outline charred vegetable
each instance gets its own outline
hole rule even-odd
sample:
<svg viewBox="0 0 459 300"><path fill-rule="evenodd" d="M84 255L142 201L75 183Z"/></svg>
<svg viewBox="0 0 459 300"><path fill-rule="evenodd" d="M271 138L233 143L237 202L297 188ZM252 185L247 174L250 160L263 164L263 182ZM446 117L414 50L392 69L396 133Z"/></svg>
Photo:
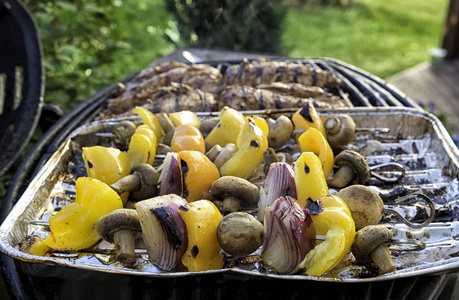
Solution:
<svg viewBox="0 0 459 300"><path fill-rule="evenodd" d="M187 228L185 223L178 212L180 208L187 205L186 200L176 195L165 195L138 202L136 205L136 210L138 214L142 228L143 238L149 257L150 261L163 270L169 271L176 267L180 261L187 248L188 244Z"/></svg>
<svg viewBox="0 0 459 300"><path fill-rule="evenodd" d="M299 272L299 264L310 251L314 248L315 240L315 230L308 210L294 199L288 196L278 198L274 203L265 209L264 218L264 240L261 255L263 262L272 269L281 274L293 274Z"/></svg>

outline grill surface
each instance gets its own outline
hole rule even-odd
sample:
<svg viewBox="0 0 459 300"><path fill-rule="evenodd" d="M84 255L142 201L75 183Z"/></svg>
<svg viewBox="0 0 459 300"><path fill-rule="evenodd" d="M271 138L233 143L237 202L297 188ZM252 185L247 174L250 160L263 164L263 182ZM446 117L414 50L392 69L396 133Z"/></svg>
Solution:
<svg viewBox="0 0 459 300"><path fill-rule="evenodd" d="M126 295L126 299L145 297L149 294L161 295L171 292L180 297L180 291L166 285L193 287L198 279L198 287L205 283L211 284L219 289L206 290L197 288L192 296L197 299L210 293L227 293L223 296L237 296L237 286L243 287L244 292L256 296L275 296L275 291L268 287L271 279L248 276L243 283L233 274L205 274L197 279L193 276L173 277L173 279L156 281L151 278L144 278L137 274L121 277L111 274L97 280L98 272L87 270L83 271L57 266L55 262L30 266L30 261L25 263L15 259L12 263L20 269L8 268L6 272L19 276L22 286L16 289L15 293L18 297L28 295L34 290L44 298L49 295L56 296L70 295L65 286L72 286L71 292L78 296L88 295L94 287L86 279L95 280L107 289L112 288L113 294L123 293L120 287L137 286L136 291ZM447 189L457 177L457 172L451 165L456 164L447 159L446 163L438 159L436 149L427 147L431 141L423 136L419 138L400 141L392 136L378 135L374 136L362 135L355 142L365 151L370 164L388 161L395 161L403 163L408 171L403 183L404 189L399 190L383 185L377 186L389 201L399 195L420 189L437 201L438 216L436 221L447 222L457 220L457 189ZM381 80L363 71L339 61L331 59L311 59L294 60L334 72L343 80L343 86L332 91L347 101L350 107L390 110L405 107L420 109L418 105ZM335 296L337 291L345 295L363 297L411 299L419 295L429 295L432 299L452 296L456 278L454 274L435 274L435 276L417 276L379 282L348 284L339 284L332 289ZM105 102L116 89L114 84L102 92L89 99L77 108L73 115L64 116L58 125L66 130L52 132L44 138L48 141L35 155L37 171L42 163L68 136L72 131L104 109ZM260 54L240 53L202 49L186 49L207 60L209 64L222 68L233 63L240 62L242 57L255 58ZM311 292L309 296L322 297L330 294L328 283L317 281L306 283L294 280L282 280L282 286L292 289L287 294L292 297L304 295L301 290L305 288L313 289L320 288L320 292ZM452 159L457 159L457 150L445 134L444 129L439 128ZM15 182L16 193L10 193L7 202L14 203L19 198L18 191L21 182ZM186 61L183 56L183 50L161 59ZM396 229L398 235L403 236L407 232L403 226ZM112 280L119 283L120 288L114 288L105 280ZM254 286L261 286L264 291L249 292ZM441 244L440 246L455 249L455 244ZM396 263L403 264L406 259L401 255ZM374 151L375 147L384 148L380 154ZM21 172L29 171L32 167L24 167ZM435 250L437 245L432 245L427 251ZM153 283L161 285L156 287L146 287ZM434 225L430 230L434 234L437 229ZM70 283L71 278L77 278L76 282ZM76 286L82 289L78 292L74 291ZM410 216L412 212L408 209L405 213ZM457 233L458 228L454 227L452 231ZM386 140L381 147L381 139ZM359 292L354 290L358 284ZM393 128L399 130L403 132L403 128ZM438 194L438 189L444 193Z"/></svg>

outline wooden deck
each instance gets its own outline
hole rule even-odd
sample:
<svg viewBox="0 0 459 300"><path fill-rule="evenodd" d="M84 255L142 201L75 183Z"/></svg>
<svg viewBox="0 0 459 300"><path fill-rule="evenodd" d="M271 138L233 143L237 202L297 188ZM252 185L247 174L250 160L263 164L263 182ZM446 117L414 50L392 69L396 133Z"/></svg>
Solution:
<svg viewBox="0 0 459 300"><path fill-rule="evenodd" d="M459 135L459 61L444 61L434 70L428 62L423 63L416 66L392 77L387 79L387 82L393 85L416 102L421 103L426 107L434 107L437 116L440 114L447 117L446 119L440 118L445 126L453 135Z"/></svg>

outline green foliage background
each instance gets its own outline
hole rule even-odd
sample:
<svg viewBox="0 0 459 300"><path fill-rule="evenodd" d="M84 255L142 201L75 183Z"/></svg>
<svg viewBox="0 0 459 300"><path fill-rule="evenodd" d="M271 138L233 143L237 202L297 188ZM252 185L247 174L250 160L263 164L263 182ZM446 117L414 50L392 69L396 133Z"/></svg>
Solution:
<svg viewBox="0 0 459 300"><path fill-rule="evenodd" d="M58 103L68 110L100 89L141 69L158 57L173 51L174 47L167 36L177 36L174 24L166 11L164 2L157 0L105 0L43 1L27 0L23 2L34 16L38 25L44 52L44 63L46 75L46 82L45 101Z"/></svg>

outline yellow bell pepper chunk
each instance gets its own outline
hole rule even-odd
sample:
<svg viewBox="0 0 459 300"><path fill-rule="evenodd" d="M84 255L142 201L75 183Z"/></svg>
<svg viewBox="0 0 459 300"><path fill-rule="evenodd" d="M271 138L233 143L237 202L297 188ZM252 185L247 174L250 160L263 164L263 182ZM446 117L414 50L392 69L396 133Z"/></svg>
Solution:
<svg viewBox="0 0 459 300"><path fill-rule="evenodd" d="M38 236L34 235L27 237L24 242L26 244L24 247L21 240L20 250L34 256L45 256L51 249L47 244L46 246L45 240L42 238Z"/></svg>
<svg viewBox="0 0 459 300"><path fill-rule="evenodd" d="M153 164L155 158L157 145L157 139L155 133L146 125L141 125L137 127L135 132L131 137L127 154L130 164L131 169L135 165L143 163Z"/></svg>
<svg viewBox="0 0 459 300"><path fill-rule="evenodd" d="M82 156L84 160L87 173L88 176L102 181L108 185L110 185L122 178L130 174L131 167L130 166L129 160L126 154L118 149L99 146L95 146L91 147L82 147Z"/></svg>
<svg viewBox="0 0 459 300"><path fill-rule="evenodd" d="M145 125L146 125L152 129L156 136L157 141L162 141L165 135L165 133L163 129L160 125L159 121L155 115L153 113L143 107L137 106L133 109L133 113L139 115Z"/></svg>
<svg viewBox="0 0 459 300"><path fill-rule="evenodd" d="M179 213L186 225L188 234L188 247L182 258L183 265L187 267L190 272L204 271L208 270L221 269L224 264L222 255L220 254L221 248L218 242L217 235L217 228L222 216L220 212L214 204L207 200L198 200L180 208Z"/></svg>
<svg viewBox="0 0 459 300"><path fill-rule="evenodd" d="M204 139L201 133L198 128L192 125L184 124L179 126L175 128L171 143L171 150L174 152L179 152L183 150L195 150L200 152L205 153L205 146Z"/></svg>
<svg viewBox="0 0 459 300"><path fill-rule="evenodd" d="M312 152L318 156L322 164L323 169L325 178L329 176L333 169L334 163L334 156L333 151L325 137L320 131L316 129L311 127L304 132L298 139L298 145L301 152Z"/></svg>
<svg viewBox="0 0 459 300"><path fill-rule="evenodd" d="M224 107L219 113L220 121L216 127L206 136L205 141L206 147L210 148L218 144L222 147L229 143L237 144L237 138L239 134L244 126L245 122L245 118L243 114L234 109L228 107Z"/></svg>
<svg viewBox="0 0 459 300"><path fill-rule="evenodd" d="M248 118L252 118L257 126L261 129L266 136L268 136L269 132L269 126L267 122L264 118L256 116L248 117Z"/></svg>
<svg viewBox="0 0 459 300"><path fill-rule="evenodd" d="M201 121L198 116L194 112L188 111L179 111L181 112L177 112L169 114L170 119L174 124L177 127L181 125L191 125L197 128L199 128L200 127Z"/></svg>
<svg viewBox="0 0 459 300"><path fill-rule="evenodd" d="M310 213L316 230L316 234L325 236L325 240L308 253L303 261L299 265L299 267L305 269L306 274L316 276L320 276L326 272L331 270L343 259L350 249L354 241L355 235L355 223L347 206L341 198L332 195L328 195L316 201L319 209L318 214Z"/></svg>
<svg viewBox="0 0 459 300"><path fill-rule="evenodd" d="M264 161L263 154L268 149L268 141L267 136L256 124L252 118L247 118L247 119L238 139L238 145L237 143L238 150L234 155L234 156L224 163L220 169L221 176L234 176L246 179L250 178L255 169Z"/></svg>
<svg viewBox="0 0 459 300"><path fill-rule="evenodd" d="M310 199L314 201L323 197L329 194L329 190L325 178L320 159L312 152L303 152L295 163L294 168L295 183L297 191L297 200L306 207Z"/></svg>
<svg viewBox="0 0 459 300"><path fill-rule="evenodd" d="M198 151L185 150L178 153L178 157L177 158L181 167L183 182L183 186L182 197L189 201L189 202L201 199L205 199L209 197L209 191L212 183L220 177L220 174L216 166L210 161L206 155Z"/></svg>
<svg viewBox="0 0 459 300"><path fill-rule="evenodd" d="M46 245L55 250L79 250L87 248L93 245L101 238L95 229L95 224L98 219L116 209L122 208L123 204L119 195L107 185L101 181L88 177L81 177L77 179L75 186L76 192L76 198L74 202L65 206L57 213L49 219L50 233L45 240Z"/></svg>
<svg viewBox="0 0 459 300"><path fill-rule="evenodd" d="M308 103L302 108L295 112L292 117L292 121L294 124L295 130L306 130L310 128L310 127L318 129L326 138L326 132L324 127L323 122L318 113L316 109L312 103Z"/></svg>

